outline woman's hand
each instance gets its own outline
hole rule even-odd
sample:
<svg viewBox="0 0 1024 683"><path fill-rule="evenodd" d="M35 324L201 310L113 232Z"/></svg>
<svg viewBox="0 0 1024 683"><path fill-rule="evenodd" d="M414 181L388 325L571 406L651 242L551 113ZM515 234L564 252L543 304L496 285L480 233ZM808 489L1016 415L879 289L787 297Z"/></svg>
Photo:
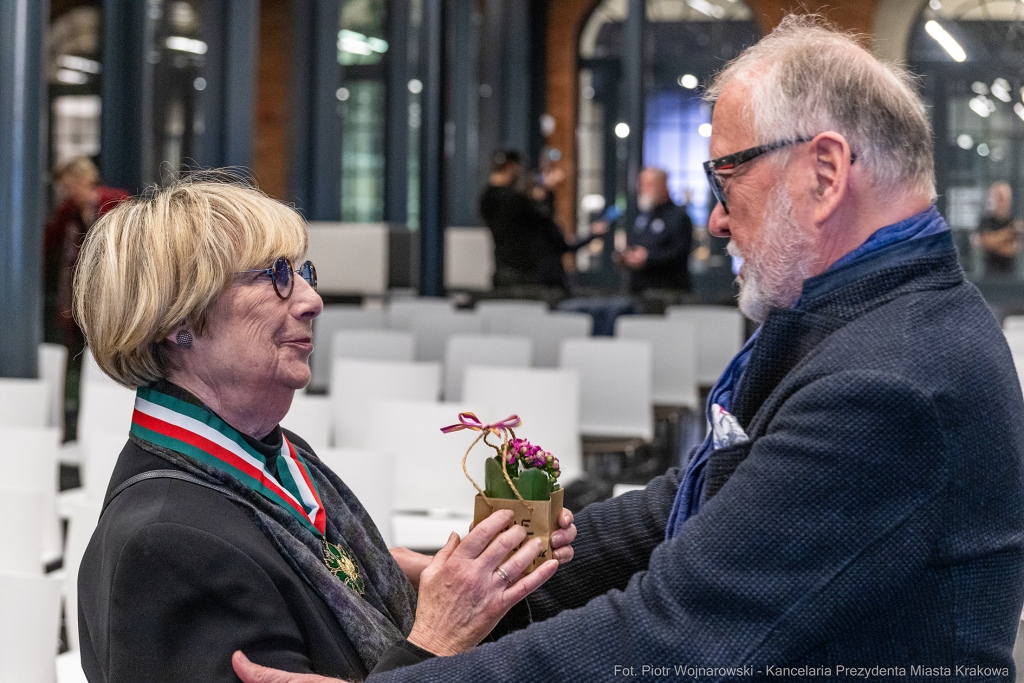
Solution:
<svg viewBox="0 0 1024 683"><path fill-rule="evenodd" d="M577 534L577 530L573 522L574 518L573 513L567 509L563 509L559 517L559 529L551 533L550 542L554 559L558 560L559 564L564 564L570 561L574 555L574 551L571 545Z"/></svg>
<svg viewBox="0 0 1024 683"><path fill-rule="evenodd" d="M418 590L421 573L429 564L433 558L432 556L421 554L403 547L396 547L388 549L389 551L413 587Z"/></svg>
<svg viewBox="0 0 1024 683"><path fill-rule="evenodd" d="M232 658L232 667L239 678L244 683L346 683L338 679L325 677L314 674L297 674L269 668L258 665L252 662L240 651L234 651Z"/></svg>
<svg viewBox="0 0 1024 683"><path fill-rule="evenodd" d="M421 573L416 618L408 641L439 656L453 655L471 648L487 635L510 608L535 590L553 575L559 563L554 560L547 561L527 576L519 578L520 574L537 556L542 545L539 538L530 540L505 562L505 556L525 539L527 530L516 524L502 531L514 518L511 510L499 510L480 523L462 541L455 533ZM499 565L507 580L497 571Z"/></svg>

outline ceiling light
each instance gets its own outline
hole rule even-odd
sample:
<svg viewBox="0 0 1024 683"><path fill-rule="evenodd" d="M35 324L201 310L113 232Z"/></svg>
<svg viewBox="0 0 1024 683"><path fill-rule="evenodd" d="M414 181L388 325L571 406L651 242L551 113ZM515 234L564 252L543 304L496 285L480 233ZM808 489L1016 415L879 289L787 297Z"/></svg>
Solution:
<svg viewBox="0 0 1024 683"><path fill-rule="evenodd" d="M957 137L957 143L959 147L965 150L973 149L974 143L973 138L968 134L962 134ZM1024 110L1024 105L1020 105L1023 112Z"/></svg>
<svg viewBox="0 0 1024 683"><path fill-rule="evenodd" d="M975 93L981 95L989 95L989 89L987 85L983 82L979 81L974 81L971 86L971 90Z"/></svg>
<svg viewBox="0 0 1024 683"><path fill-rule="evenodd" d="M704 123L699 125L698 130L698 134L702 137L709 138L712 132L712 125L709 123Z"/></svg>
<svg viewBox="0 0 1024 683"><path fill-rule="evenodd" d="M977 151L978 154L983 157L987 157L990 153L990 148L985 142L978 144Z"/></svg>
<svg viewBox="0 0 1024 683"><path fill-rule="evenodd" d="M996 78L991 87L991 91L992 95L1005 102L1010 102L1012 99L1009 83L1003 78Z"/></svg>
<svg viewBox="0 0 1024 683"><path fill-rule="evenodd" d="M962 62L966 60L966 54L962 48L952 36L935 20L929 20L925 25L925 31L940 44L955 61Z"/></svg>
<svg viewBox="0 0 1024 683"><path fill-rule="evenodd" d="M166 39L165 44L168 49L187 52L202 55L206 53L208 49L207 44L203 41L180 36L171 36Z"/></svg>
<svg viewBox="0 0 1024 683"><path fill-rule="evenodd" d="M720 19L724 17L724 9L717 5L713 4L707 0L687 0L687 5L696 10L708 16L716 19Z"/></svg>
<svg viewBox="0 0 1024 683"><path fill-rule="evenodd" d="M79 71L67 69L58 69L55 74L56 80L63 83L79 85L87 83L89 79L88 75Z"/></svg>
<svg viewBox="0 0 1024 683"><path fill-rule="evenodd" d="M688 89L695 89L699 84L697 77L691 74L685 74L679 77L678 82L681 87Z"/></svg>
<svg viewBox="0 0 1024 683"><path fill-rule="evenodd" d="M58 66L69 69L91 74L99 74L102 70L102 66L100 62L94 60L72 55L61 54L56 59Z"/></svg>
<svg viewBox="0 0 1024 683"><path fill-rule="evenodd" d="M988 106L990 102L986 97L980 95L971 99L968 104L970 109L985 119L990 116L991 112Z"/></svg>
<svg viewBox="0 0 1024 683"><path fill-rule="evenodd" d="M1024 105L1018 102L1014 105L1013 109L1016 114L1024 121Z"/></svg>
<svg viewBox="0 0 1024 683"><path fill-rule="evenodd" d="M630 128L628 124L624 122L621 122L615 125L614 131L615 135L620 138L624 139L628 137L630 133Z"/></svg>

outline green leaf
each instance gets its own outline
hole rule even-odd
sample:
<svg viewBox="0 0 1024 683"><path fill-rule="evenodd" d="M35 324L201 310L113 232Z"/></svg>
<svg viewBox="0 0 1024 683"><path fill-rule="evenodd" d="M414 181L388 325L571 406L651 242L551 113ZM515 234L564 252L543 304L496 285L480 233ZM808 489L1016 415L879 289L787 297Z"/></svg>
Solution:
<svg viewBox="0 0 1024 683"><path fill-rule="evenodd" d="M536 468L526 468L514 482L522 497L526 500L535 500L537 501L548 500L550 496L550 482L545 472Z"/></svg>
<svg viewBox="0 0 1024 683"><path fill-rule="evenodd" d="M492 457L485 460L485 494L489 497L507 499L515 498L515 495L502 474L502 466L497 457Z"/></svg>

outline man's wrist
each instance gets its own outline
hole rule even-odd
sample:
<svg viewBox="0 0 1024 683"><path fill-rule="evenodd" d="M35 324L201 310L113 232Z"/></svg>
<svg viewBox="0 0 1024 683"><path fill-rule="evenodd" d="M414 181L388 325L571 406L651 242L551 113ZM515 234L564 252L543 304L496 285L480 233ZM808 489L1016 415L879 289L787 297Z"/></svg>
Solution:
<svg viewBox="0 0 1024 683"><path fill-rule="evenodd" d="M460 653L461 650L453 644L448 642L445 638L439 636L428 629L420 629L415 623L407 639L409 643L436 656L451 656Z"/></svg>

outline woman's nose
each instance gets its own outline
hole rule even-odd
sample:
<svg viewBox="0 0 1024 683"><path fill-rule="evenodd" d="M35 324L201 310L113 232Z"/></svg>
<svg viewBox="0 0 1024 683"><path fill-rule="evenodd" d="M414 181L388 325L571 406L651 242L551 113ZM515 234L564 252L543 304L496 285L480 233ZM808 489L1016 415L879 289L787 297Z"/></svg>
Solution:
<svg viewBox="0 0 1024 683"><path fill-rule="evenodd" d="M304 278L296 276L293 292L291 298L293 302L293 314L300 318L309 319L317 317L323 311L323 303L322 299L309 283Z"/></svg>
<svg viewBox="0 0 1024 683"><path fill-rule="evenodd" d="M708 226L708 230L713 236L723 238L731 236L728 225L729 218L722 207L721 203L717 203L709 217Z"/></svg>

